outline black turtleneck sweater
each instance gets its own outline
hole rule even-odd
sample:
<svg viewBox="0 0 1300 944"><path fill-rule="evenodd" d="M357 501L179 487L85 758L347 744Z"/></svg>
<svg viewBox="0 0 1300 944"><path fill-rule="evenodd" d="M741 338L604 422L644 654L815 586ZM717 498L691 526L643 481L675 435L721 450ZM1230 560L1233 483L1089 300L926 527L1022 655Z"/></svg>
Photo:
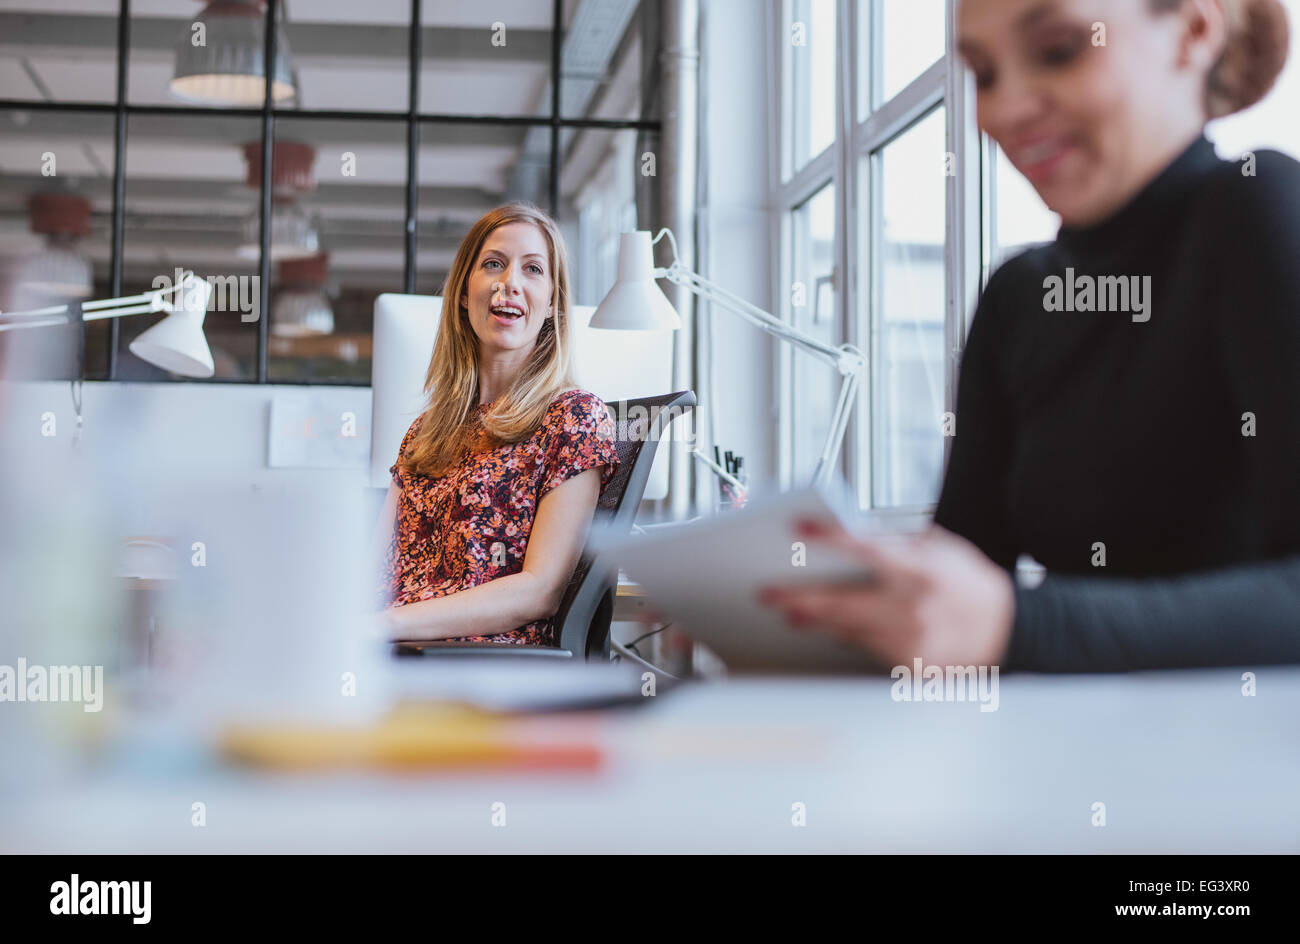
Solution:
<svg viewBox="0 0 1300 944"><path fill-rule="evenodd" d="M1251 163L1220 161L1202 136L1120 211L1095 227L1062 227L1055 242L1013 257L990 278L973 319L960 369L955 437L934 521L967 538L1008 570L1026 553L1049 573L1039 588L1016 590L1016 613L1007 668L1043 671L1108 671L1146 668L1300 662L1300 164L1277 152L1259 152ZM1079 310L1124 305L1114 275L1140 290L1124 310Z"/></svg>

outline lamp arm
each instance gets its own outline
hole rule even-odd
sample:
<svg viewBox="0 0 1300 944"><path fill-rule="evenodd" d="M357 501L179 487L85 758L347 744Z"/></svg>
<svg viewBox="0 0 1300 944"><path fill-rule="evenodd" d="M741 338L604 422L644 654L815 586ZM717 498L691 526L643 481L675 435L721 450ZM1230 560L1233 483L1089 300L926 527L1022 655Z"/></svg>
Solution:
<svg viewBox="0 0 1300 944"><path fill-rule="evenodd" d="M175 293L188 285L190 280L195 277L193 272L187 270L177 282L169 287L156 289L136 295L83 302L81 306L83 313L97 313L84 315L85 320L93 320L101 318L163 310L165 296ZM0 311L0 318L46 318L66 315L69 305L63 304L25 311ZM58 324L64 322L50 319L40 324ZM129 307L134 303L149 303L139 307Z"/></svg>
<svg viewBox="0 0 1300 944"><path fill-rule="evenodd" d="M855 372L844 376L840 392L827 436L813 476L813 482L823 483L828 482L845 435L850 414L855 401L861 377Z"/></svg>
<svg viewBox="0 0 1300 944"><path fill-rule="evenodd" d="M858 373L865 365L865 357L852 345L830 345L810 336L699 275L675 264L663 273L664 277L715 304L734 313L767 332L783 339L834 366L843 374Z"/></svg>
<svg viewBox="0 0 1300 944"><path fill-rule="evenodd" d="M0 312L0 318L12 316L32 316L38 314L46 315L40 320L19 321L11 323L0 323L0 332L26 328L64 325L68 323L67 317L47 317L53 313L46 309L35 312L12 313L8 312ZM90 321L136 314L155 312L165 310L150 304L113 308L101 308L87 312L83 305L83 321ZM53 311L66 313L68 306L57 306ZM128 301L131 299L120 299L115 301Z"/></svg>
<svg viewBox="0 0 1300 944"><path fill-rule="evenodd" d="M686 288L695 294L736 314L758 327L835 366L842 376L841 388L829 430L813 476L813 482L824 483L829 480L846 433L849 418L866 364L866 358L858 348L850 344L829 345L801 331L683 266L678 256L676 242L670 229L662 228L652 241L652 246L666 236L672 246L673 262L667 269L656 269L654 274ZM717 467L697 450L692 451L716 471Z"/></svg>
<svg viewBox="0 0 1300 944"><path fill-rule="evenodd" d="M665 227L660 230L651 241L652 246L665 236L671 245L673 256L672 264L666 269L655 269L656 277L666 277L675 284L681 285L712 302L743 316L752 323L774 334L779 335L809 351L838 366L844 354L842 349L824 343L794 328L770 313L758 307L684 266L679 259L675 238L670 229Z"/></svg>
<svg viewBox="0 0 1300 944"><path fill-rule="evenodd" d="M677 246L674 235L669 228L664 227L652 238L651 243L652 248L661 238L666 237L671 245L673 257L673 266L681 267Z"/></svg>

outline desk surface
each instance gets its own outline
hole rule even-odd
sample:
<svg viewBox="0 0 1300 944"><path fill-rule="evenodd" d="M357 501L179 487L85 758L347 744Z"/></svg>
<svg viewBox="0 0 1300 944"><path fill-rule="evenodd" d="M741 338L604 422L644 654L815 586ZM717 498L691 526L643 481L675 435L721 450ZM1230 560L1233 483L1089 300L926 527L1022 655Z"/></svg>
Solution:
<svg viewBox="0 0 1300 944"><path fill-rule="evenodd" d="M997 711L981 712L977 704L896 702L888 679L742 680L684 686L640 707L593 716L610 763L597 775L273 775L232 769L197 749L170 752L157 745L55 785L21 781L0 799L0 849L5 852L462 851L583 851L1300 852L1300 669L1257 669L1257 695L1243 697L1240 669L1092 677L1003 677ZM191 826L191 803L206 803L207 826ZM506 803L506 826L492 825L492 804ZM1105 803L1106 826L1092 826L1096 802ZM806 826L792 825L794 804L804 804Z"/></svg>

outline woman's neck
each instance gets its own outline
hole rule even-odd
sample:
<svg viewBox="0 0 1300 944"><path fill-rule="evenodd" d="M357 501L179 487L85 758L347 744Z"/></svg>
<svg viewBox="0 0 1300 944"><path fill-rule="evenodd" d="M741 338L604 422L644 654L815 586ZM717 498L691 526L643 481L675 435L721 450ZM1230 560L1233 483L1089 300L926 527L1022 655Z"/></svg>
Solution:
<svg viewBox="0 0 1300 944"><path fill-rule="evenodd" d="M527 352L515 352L511 351L498 355L481 357L478 369L479 391L479 404L487 404L494 400L511 386L527 359Z"/></svg>

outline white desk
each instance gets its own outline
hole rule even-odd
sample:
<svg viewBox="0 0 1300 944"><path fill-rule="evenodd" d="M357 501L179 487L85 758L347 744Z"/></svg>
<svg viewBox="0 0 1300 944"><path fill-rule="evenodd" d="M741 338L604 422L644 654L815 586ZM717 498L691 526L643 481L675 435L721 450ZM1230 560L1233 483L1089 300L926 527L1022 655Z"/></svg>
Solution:
<svg viewBox="0 0 1300 944"><path fill-rule="evenodd" d="M142 751L73 783L0 797L0 852L395 851L685 851L1300 852L1300 669L1257 668L1258 695L1243 697L1239 669L1096 677L1003 677L998 711L981 713L975 703L902 703L891 701L889 680L737 680L661 693L652 705L602 716L602 738L612 754L607 770L595 775L274 776L233 770L192 749ZM191 802L207 804L207 827L190 826ZM1106 827L1090 826L1094 801L1106 803ZM491 825L491 804L506 803L507 826ZM790 824L795 802L806 804L807 826Z"/></svg>

